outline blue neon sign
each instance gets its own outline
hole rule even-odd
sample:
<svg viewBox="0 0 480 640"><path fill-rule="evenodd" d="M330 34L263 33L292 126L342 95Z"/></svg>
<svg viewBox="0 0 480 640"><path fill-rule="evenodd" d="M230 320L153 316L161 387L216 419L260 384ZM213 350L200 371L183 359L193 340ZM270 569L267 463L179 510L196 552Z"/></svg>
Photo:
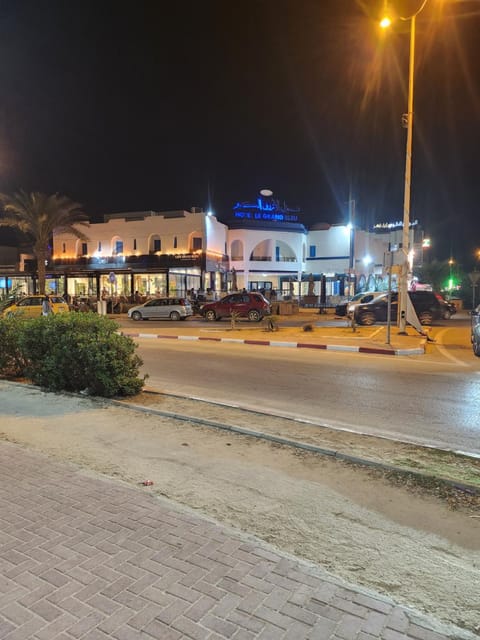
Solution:
<svg viewBox="0 0 480 640"><path fill-rule="evenodd" d="M286 222L298 222L299 218L297 214L301 211L298 209L291 209L285 206L281 207L278 201L271 198L266 198L259 196L255 203L241 202L236 203L233 208L234 217L239 219L263 221Z"/></svg>

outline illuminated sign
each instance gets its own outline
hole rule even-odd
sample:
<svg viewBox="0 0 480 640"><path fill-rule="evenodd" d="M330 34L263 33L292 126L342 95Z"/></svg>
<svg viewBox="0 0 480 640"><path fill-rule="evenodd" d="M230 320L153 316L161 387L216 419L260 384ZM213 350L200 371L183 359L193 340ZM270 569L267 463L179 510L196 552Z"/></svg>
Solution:
<svg viewBox="0 0 480 640"><path fill-rule="evenodd" d="M290 223L299 221L299 217L297 214L301 211L298 209L291 209L285 206L281 207L278 201L268 196L267 197L260 195L254 203L243 202L235 204L233 208L234 217L238 219L261 221L282 222L286 222Z"/></svg>
<svg viewBox="0 0 480 640"><path fill-rule="evenodd" d="M393 222L387 223L388 222L375 224L373 228L375 229L384 230L391 230L399 228L403 228L403 222L401 221L395 221L397 222ZM418 220L417 220L410 222L410 227L417 226L418 224Z"/></svg>

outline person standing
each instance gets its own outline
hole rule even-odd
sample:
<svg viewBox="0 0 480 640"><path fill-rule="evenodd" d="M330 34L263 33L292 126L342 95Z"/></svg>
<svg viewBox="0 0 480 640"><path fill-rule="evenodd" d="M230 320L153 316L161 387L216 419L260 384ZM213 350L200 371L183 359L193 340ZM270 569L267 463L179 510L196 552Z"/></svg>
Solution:
<svg viewBox="0 0 480 640"><path fill-rule="evenodd" d="M48 296L46 294L42 302L42 314L43 316L47 316L54 312L53 311L53 310L51 302Z"/></svg>

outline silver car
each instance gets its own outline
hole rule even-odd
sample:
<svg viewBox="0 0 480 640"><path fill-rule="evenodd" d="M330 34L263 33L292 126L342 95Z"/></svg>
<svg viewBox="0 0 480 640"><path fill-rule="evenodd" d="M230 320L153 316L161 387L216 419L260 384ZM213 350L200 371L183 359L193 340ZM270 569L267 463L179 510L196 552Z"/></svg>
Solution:
<svg viewBox="0 0 480 640"><path fill-rule="evenodd" d="M133 307L128 310L128 317L136 321L152 319L169 319L175 321L184 320L189 316L193 316L193 311L190 302L184 298L156 298L146 302L141 305Z"/></svg>
<svg viewBox="0 0 480 640"><path fill-rule="evenodd" d="M471 339L472 343L473 351L476 356L480 357L480 304L471 312Z"/></svg>

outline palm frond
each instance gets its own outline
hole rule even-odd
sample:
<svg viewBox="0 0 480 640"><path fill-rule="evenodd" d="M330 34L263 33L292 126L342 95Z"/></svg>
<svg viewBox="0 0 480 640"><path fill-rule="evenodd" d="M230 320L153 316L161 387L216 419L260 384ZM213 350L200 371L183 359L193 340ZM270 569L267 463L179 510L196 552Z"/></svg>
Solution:
<svg viewBox="0 0 480 640"><path fill-rule="evenodd" d="M80 204L59 193L49 195L39 192L28 193L22 189L12 195L0 193L0 205L3 206L4 214L0 214L0 226L10 226L16 228L31 237L39 265L44 263L44 258L47 253L49 242L54 233L68 233L84 241L88 241L88 237L76 226L88 226L88 219ZM45 281L45 272L39 267L39 289L44 292Z"/></svg>

